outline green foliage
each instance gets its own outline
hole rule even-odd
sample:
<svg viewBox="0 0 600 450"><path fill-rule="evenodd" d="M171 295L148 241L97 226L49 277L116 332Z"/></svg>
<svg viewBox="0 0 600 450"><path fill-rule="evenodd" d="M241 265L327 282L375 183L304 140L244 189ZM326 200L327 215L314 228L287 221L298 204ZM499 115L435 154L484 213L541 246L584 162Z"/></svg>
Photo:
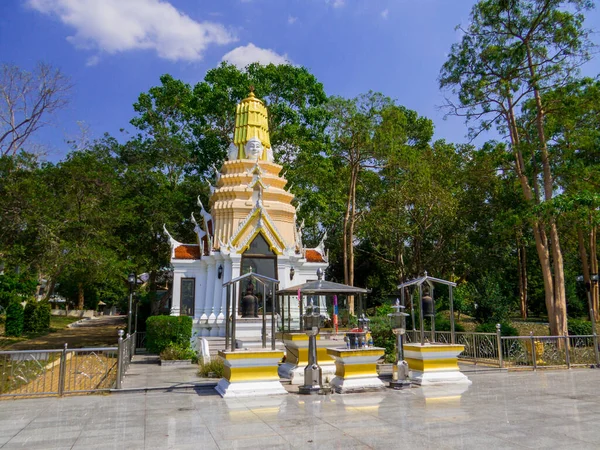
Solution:
<svg viewBox="0 0 600 450"><path fill-rule="evenodd" d="M199 376L203 377L218 378L222 378L224 374L224 361L220 358L212 358L209 363L200 362L199 369Z"/></svg>
<svg viewBox="0 0 600 450"><path fill-rule="evenodd" d="M31 300L26 303L24 310L24 332L29 333L41 333L49 330L50 326L51 308L50 304L46 301L39 302L35 300Z"/></svg>
<svg viewBox="0 0 600 450"><path fill-rule="evenodd" d="M444 331L448 332L451 331L451 324L449 318L444 317L446 316L437 315L435 319L435 327L436 331ZM463 332L466 330L462 324L455 321L455 332Z"/></svg>
<svg viewBox="0 0 600 450"><path fill-rule="evenodd" d="M196 353L190 348L189 343L187 346L174 343L169 343L160 353L160 358L164 360L193 360L197 359Z"/></svg>
<svg viewBox="0 0 600 450"><path fill-rule="evenodd" d="M592 335L593 333L592 322L585 320L572 319L568 319L568 331L569 335Z"/></svg>
<svg viewBox="0 0 600 450"><path fill-rule="evenodd" d="M511 300L502 290L497 276L487 274L475 283L475 287L477 294L473 305L472 316L480 323L488 323L486 322L500 323L504 322L508 319L511 309Z"/></svg>
<svg viewBox="0 0 600 450"><path fill-rule="evenodd" d="M370 324L371 328L370 332L372 336L374 346L385 348L385 357L386 361L395 361L395 353L396 337L393 332L389 318L386 316L376 316L371 318Z"/></svg>
<svg viewBox="0 0 600 450"><path fill-rule="evenodd" d="M488 333L496 333L497 331L496 327L496 323L490 322L480 324L476 327L475 332ZM519 336L519 332L516 328L505 322L501 323L501 336Z"/></svg>
<svg viewBox="0 0 600 450"><path fill-rule="evenodd" d="M387 317L387 315L395 312L394 308L389 304L385 303L380 306L376 307L375 314L378 317Z"/></svg>
<svg viewBox="0 0 600 450"><path fill-rule="evenodd" d="M28 297L34 294L36 289L37 283L36 279L28 272L17 273L12 270L6 270L4 274L0 274L0 306L5 307L8 305L13 298L17 298Z"/></svg>
<svg viewBox="0 0 600 450"><path fill-rule="evenodd" d="M192 327L193 321L191 317L187 316L152 316L146 320L146 331L147 329L146 342L147 348L150 353L159 354L172 343L183 347L189 347L192 333Z"/></svg>
<svg viewBox="0 0 600 450"><path fill-rule="evenodd" d="M17 337L22 335L24 326L24 313L23 308L20 302L16 300L12 300L6 309L5 336L13 336Z"/></svg>

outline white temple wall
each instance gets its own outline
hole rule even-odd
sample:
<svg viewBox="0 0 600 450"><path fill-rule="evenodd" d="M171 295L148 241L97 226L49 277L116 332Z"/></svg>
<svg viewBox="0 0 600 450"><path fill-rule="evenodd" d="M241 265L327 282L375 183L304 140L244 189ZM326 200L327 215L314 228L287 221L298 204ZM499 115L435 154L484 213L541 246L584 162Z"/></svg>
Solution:
<svg viewBox="0 0 600 450"><path fill-rule="evenodd" d="M171 315L180 315L181 278L196 278L194 322L193 331L196 337L215 336L225 336L224 320L226 305L226 290L223 286L224 283L240 276L241 262L241 255L224 255L218 252L210 256L205 256L200 260L174 260L172 264L174 269L173 296ZM279 256L277 262L278 275L280 282L279 289L301 284L318 279L316 273L318 268L327 269L328 263L310 263L305 260L287 256ZM299 323L299 309L297 300L293 297L290 303L292 311L292 320L295 325ZM223 266L222 278L218 279L218 266ZM326 307L323 296L319 302L324 312ZM291 267L294 267L294 278L290 280Z"/></svg>

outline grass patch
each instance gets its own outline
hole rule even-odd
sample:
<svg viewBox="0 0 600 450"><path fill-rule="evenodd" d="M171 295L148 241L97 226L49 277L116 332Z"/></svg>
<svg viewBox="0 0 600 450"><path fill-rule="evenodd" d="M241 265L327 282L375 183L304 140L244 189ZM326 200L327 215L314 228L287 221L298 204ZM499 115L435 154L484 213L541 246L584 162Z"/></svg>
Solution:
<svg viewBox="0 0 600 450"><path fill-rule="evenodd" d="M58 316L51 316L50 321L50 332L54 332L68 327L71 324L81 319L76 317Z"/></svg>
<svg viewBox="0 0 600 450"><path fill-rule="evenodd" d="M5 327L4 320L0 320L0 349L6 348L16 343L25 341L31 339L38 338L67 328L71 324L81 319L76 317L56 316L51 316L50 321L50 328L48 332L38 333L25 333L21 336L17 337L8 337L4 335Z"/></svg>
<svg viewBox="0 0 600 450"><path fill-rule="evenodd" d="M223 360L219 357L215 357L208 363L201 362L199 365L199 369L198 376L206 378L222 378L224 373L224 364Z"/></svg>

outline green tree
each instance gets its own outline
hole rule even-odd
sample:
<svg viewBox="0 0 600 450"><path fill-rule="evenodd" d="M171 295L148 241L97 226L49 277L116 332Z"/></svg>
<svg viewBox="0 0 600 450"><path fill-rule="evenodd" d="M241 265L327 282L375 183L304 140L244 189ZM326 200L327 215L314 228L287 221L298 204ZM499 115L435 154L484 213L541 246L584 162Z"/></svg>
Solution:
<svg viewBox="0 0 600 450"><path fill-rule="evenodd" d="M592 2L585 0L481 0L473 7L470 25L465 29L460 43L453 45L448 59L442 69L440 81L441 88L451 88L458 98L458 103L449 102L451 113L465 116L469 121L477 123L478 132L495 125L508 132L514 160L514 169L520 183L524 197L532 206L543 201L551 201L556 188L548 146L544 122L550 113L545 107L542 96L545 91L558 87L571 77L581 62L589 57L587 34L583 27L583 11L592 7ZM563 335L567 333L565 284L562 252L556 221L552 216L545 219L533 215L530 221L542 270L547 309L552 334ZM534 148L528 147L518 120L518 109L526 99L533 99L536 113L530 143Z"/></svg>

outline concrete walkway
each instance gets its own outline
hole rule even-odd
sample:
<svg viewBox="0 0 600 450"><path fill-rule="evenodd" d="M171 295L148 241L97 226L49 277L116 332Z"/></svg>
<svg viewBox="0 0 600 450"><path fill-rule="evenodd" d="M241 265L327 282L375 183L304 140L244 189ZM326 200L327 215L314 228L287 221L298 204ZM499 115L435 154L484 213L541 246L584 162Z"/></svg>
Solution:
<svg viewBox="0 0 600 450"><path fill-rule="evenodd" d="M214 387L219 380L202 378L198 374L198 365L194 364L171 366L163 366L159 365L159 357L154 355L135 355L123 380L122 386L124 391L166 390L183 389L193 389L207 387Z"/></svg>
<svg viewBox="0 0 600 450"><path fill-rule="evenodd" d="M0 402L0 448L5 449L212 449L371 449L409 448L420 449L489 449L559 448L597 449L600 438L600 393L597 387L600 380L600 370L574 370L507 373L497 372L470 375L473 384L462 394L442 389L426 390L419 388L401 391L386 390L378 393L320 396L285 395L276 397L241 400L224 400L211 390L179 390L172 392L144 392L121 395L64 397Z"/></svg>

